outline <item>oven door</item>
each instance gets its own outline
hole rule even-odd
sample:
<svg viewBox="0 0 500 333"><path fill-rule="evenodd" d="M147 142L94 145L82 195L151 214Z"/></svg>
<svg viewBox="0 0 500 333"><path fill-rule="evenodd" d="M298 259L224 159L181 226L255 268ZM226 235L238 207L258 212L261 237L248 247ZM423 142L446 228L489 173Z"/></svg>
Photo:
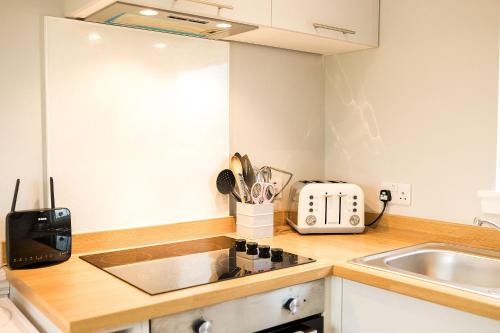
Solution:
<svg viewBox="0 0 500 333"><path fill-rule="evenodd" d="M257 332L258 333L324 333L324 326L323 317L320 315L316 316L310 317L304 319L285 324L274 328L272 328Z"/></svg>

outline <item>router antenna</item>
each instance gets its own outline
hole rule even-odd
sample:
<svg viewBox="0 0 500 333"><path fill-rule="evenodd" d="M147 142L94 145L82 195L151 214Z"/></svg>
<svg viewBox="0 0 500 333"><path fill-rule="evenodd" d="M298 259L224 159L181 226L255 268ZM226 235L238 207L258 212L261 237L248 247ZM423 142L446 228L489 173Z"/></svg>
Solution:
<svg viewBox="0 0 500 333"><path fill-rule="evenodd" d="M11 207L11 211L14 212L15 210L16 205L17 201L17 197L20 183L20 179L17 179L16 183L15 188L13 199Z"/></svg>
<svg viewBox="0 0 500 333"><path fill-rule="evenodd" d="M53 179L54 178L50 177L50 190L51 204L51 208L53 209L55 208L55 204L54 189Z"/></svg>

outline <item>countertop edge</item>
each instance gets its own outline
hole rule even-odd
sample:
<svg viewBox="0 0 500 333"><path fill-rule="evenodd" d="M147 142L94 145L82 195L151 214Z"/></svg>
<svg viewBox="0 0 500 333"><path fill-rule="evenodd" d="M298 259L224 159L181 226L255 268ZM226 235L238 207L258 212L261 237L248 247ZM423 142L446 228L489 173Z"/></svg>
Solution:
<svg viewBox="0 0 500 333"><path fill-rule="evenodd" d="M62 316L58 315L58 312L53 309L41 298L37 296L35 292L27 285L20 279L12 277L12 272L7 272L7 278L12 288L16 289L17 292L22 295L23 299L29 302L33 306L41 313L46 316L54 325L64 332L70 332L70 324Z"/></svg>
<svg viewBox="0 0 500 333"><path fill-rule="evenodd" d="M500 320L500 302L490 297L480 295L470 292L463 291L453 287L449 287L430 282L420 280L415 278L407 277L390 272L384 272L379 270L352 264L347 263L334 265L333 270L333 275L338 277L368 285L437 304L496 320Z"/></svg>
<svg viewBox="0 0 500 333"><path fill-rule="evenodd" d="M291 272L286 269L273 272L272 276L268 273L265 279L258 275L248 277L244 279L231 280L214 284L191 288L192 294L187 296L122 311L111 313L97 317L85 318L69 322L63 332L82 333L97 330L103 330L152 319L224 302L273 290L324 278L332 275L332 264L322 261L296 267ZM202 289L198 293L196 289ZM297 269L302 270L297 273Z"/></svg>

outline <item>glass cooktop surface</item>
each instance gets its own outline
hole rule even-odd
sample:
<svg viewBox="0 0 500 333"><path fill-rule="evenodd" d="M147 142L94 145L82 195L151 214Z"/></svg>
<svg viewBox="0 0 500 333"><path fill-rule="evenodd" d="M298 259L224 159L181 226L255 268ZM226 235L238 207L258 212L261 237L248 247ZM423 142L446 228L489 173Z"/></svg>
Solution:
<svg viewBox="0 0 500 333"><path fill-rule="evenodd" d="M105 271L147 293L153 295L190 287L237 278L313 262L316 260L286 252L281 249L275 248L240 239L236 240L228 237L216 237L136 248L81 256L83 260Z"/></svg>

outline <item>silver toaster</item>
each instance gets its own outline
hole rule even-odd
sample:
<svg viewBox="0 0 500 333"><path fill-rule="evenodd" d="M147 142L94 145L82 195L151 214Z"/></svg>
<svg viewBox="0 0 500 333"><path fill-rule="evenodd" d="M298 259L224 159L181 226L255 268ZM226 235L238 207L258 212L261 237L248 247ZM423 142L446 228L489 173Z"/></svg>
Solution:
<svg viewBox="0 0 500 333"><path fill-rule="evenodd" d="M296 230L301 234L318 233L360 233L364 231L364 194L362 190L358 185L335 181L298 181L291 187L289 201L289 208L287 212L287 222Z"/></svg>

